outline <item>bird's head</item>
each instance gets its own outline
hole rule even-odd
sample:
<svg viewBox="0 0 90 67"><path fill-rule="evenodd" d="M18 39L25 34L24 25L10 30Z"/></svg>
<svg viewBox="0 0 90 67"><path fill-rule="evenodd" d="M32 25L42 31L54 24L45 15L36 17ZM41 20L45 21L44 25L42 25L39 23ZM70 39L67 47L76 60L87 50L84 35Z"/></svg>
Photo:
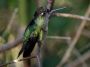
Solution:
<svg viewBox="0 0 90 67"><path fill-rule="evenodd" d="M34 15L35 17L38 16L44 16L45 14L45 9L44 11L43 7L41 7L37 9Z"/></svg>

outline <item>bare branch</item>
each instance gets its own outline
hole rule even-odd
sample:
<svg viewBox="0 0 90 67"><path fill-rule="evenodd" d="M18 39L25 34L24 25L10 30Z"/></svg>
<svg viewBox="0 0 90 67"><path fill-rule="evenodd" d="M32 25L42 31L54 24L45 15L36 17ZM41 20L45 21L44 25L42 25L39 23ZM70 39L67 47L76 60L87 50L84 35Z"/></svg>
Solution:
<svg viewBox="0 0 90 67"><path fill-rule="evenodd" d="M36 56L37 60L37 65L38 67L42 67L42 66L41 53L40 48L42 43L40 42L42 41L38 41L37 46L36 54L37 52Z"/></svg>
<svg viewBox="0 0 90 67"><path fill-rule="evenodd" d="M18 43L19 45L22 41L22 37L17 38L15 41L2 45L1 47L0 45L0 53L8 50L17 46L18 46Z"/></svg>
<svg viewBox="0 0 90 67"><path fill-rule="evenodd" d="M74 54L76 54L79 59L81 56L82 56L76 48L74 48L74 52L73 50ZM82 67L88 67L85 61L81 59L80 60L81 64L82 62ZM73 67L73 66L72 65L72 67Z"/></svg>
<svg viewBox="0 0 90 67"><path fill-rule="evenodd" d="M84 28L86 24L86 20L83 20L80 25L73 40L72 41L69 47L65 53L61 61L57 66L57 67L61 67L64 63L66 63L71 55L71 53L77 42L80 37L81 34L83 29ZM88 9L86 12L85 17L88 17L90 13L90 5Z"/></svg>
<svg viewBox="0 0 90 67"><path fill-rule="evenodd" d="M71 37L65 36L47 36L47 39L62 39L71 40Z"/></svg>
<svg viewBox="0 0 90 67"><path fill-rule="evenodd" d="M47 0L48 4L47 3L47 8L50 12L53 8L53 7L55 0Z"/></svg>
<svg viewBox="0 0 90 67"><path fill-rule="evenodd" d="M70 18L72 18L77 19L90 21L90 18L86 17L73 14L61 13L56 13L53 15L60 16Z"/></svg>
<svg viewBox="0 0 90 67"><path fill-rule="evenodd" d="M49 14L47 11L45 18L45 22L44 29L45 29L44 34L43 43L44 41L44 46L45 48L47 34L48 29L48 25L50 14L50 12L53 8L54 0L47 0L48 3L47 4L46 9L49 10Z"/></svg>
<svg viewBox="0 0 90 67"><path fill-rule="evenodd" d="M50 14L51 14L62 9L65 9L67 7L61 7L63 8L59 8L51 10ZM54 15L58 16L56 14L58 13L54 14ZM59 12L59 14L60 14L60 13Z"/></svg>
<svg viewBox="0 0 90 67"><path fill-rule="evenodd" d="M21 43L22 43L22 37L24 36L22 36L18 38L14 41L9 43L4 44L1 46L0 47L0 53L8 50L13 48L17 46ZM52 39L70 39L70 37L66 37L54 36L47 36L47 38Z"/></svg>
<svg viewBox="0 0 90 67"><path fill-rule="evenodd" d="M46 8L46 10L50 11L46 13L45 17L45 21L44 28L43 27L44 31L42 32L44 32L43 39L43 46L46 47L46 39L48 28L48 23L50 15L50 13L49 13L53 8L54 0L47 0L48 2ZM38 42L38 46L37 50L38 52L37 57L38 63L38 67L42 67L41 62L42 61L41 58L40 54L41 54L40 48L41 42Z"/></svg>
<svg viewBox="0 0 90 67"><path fill-rule="evenodd" d="M85 61L90 58L90 51L89 51L87 52L83 55L81 56L77 59L69 64L68 67L75 67L79 64L83 62L81 60Z"/></svg>
<svg viewBox="0 0 90 67"><path fill-rule="evenodd" d="M81 55L77 49L75 48L74 48L72 53L76 56L77 56L77 58L81 57ZM86 63L84 63L86 62L81 59L80 61L83 63L83 67L88 67ZM67 40L68 46L70 46L71 40ZM71 62L70 61L70 63L71 63ZM73 67L73 66L72 65L72 67Z"/></svg>
<svg viewBox="0 0 90 67"><path fill-rule="evenodd" d="M12 14L12 15L7 28L5 29L9 31L11 28L11 26L15 18L18 11L18 8L15 8L13 13Z"/></svg>
<svg viewBox="0 0 90 67"><path fill-rule="evenodd" d="M7 63L0 65L0 67L3 67L13 63L16 63L22 61L29 59L36 58L36 56L31 56L33 57L28 57L20 59L17 59Z"/></svg>
<svg viewBox="0 0 90 67"><path fill-rule="evenodd" d="M41 60L40 54L38 55L37 56L37 63L38 67L42 67Z"/></svg>

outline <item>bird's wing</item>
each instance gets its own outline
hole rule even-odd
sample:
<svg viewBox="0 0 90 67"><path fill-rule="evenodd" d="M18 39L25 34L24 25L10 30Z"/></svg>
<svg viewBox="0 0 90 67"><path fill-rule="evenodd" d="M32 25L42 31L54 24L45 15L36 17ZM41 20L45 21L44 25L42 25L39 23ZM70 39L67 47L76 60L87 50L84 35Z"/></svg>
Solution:
<svg viewBox="0 0 90 67"><path fill-rule="evenodd" d="M38 40L39 36L38 35L36 36L31 36L27 42L24 44L26 44L24 48L23 55L23 57L27 57L31 55L32 50L33 50L35 45Z"/></svg>
<svg viewBox="0 0 90 67"><path fill-rule="evenodd" d="M24 37L23 45L19 53L18 58L21 54L23 52L23 57L28 57L31 53L37 41L38 41L39 38L39 33L36 34L35 31L33 31L33 29L30 31L29 32L31 32L29 36L28 31L26 31L27 32ZM32 31L32 32L31 32ZM28 36L27 36L28 35Z"/></svg>
<svg viewBox="0 0 90 67"><path fill-rule="evenodd" d="M33 19L28 25L26 29L25 30L23 38L23 45L18 55L18 58L20 56L23 51L25 47L25 43L27 43L27 42L30 37L30 36L34 29L34 25L35 23Z"/></svg>

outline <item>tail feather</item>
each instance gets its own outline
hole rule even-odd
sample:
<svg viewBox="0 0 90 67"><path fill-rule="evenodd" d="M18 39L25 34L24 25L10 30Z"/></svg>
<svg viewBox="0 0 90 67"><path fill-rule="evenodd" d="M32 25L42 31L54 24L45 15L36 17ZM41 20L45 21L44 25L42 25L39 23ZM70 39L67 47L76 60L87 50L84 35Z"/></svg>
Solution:
<svg viewBox="0 0 90 67"><path fill-rule="evenodd" d="M23 46L18 54L17 58L20 56L24 49L24 48Z"/></svg>
<svg viewBox="0 0 90 67"><path fill-rule="evenodd" d="M17 57L18 58L23 52L23 57L27 57L30 56L33 49L35 45L38 40L39 36L39 35L38 33L37 37L30 37L26 43L24 44L23 45Z"/></svg>
<svg viewBox="0 0 90 67"><path fill-rule="evenodd" d="M34 48L36 43L38 40L38 36L36 37L30 37L26 44L26 45L23 52L23 57L29 57L31 54Z"/></svg>

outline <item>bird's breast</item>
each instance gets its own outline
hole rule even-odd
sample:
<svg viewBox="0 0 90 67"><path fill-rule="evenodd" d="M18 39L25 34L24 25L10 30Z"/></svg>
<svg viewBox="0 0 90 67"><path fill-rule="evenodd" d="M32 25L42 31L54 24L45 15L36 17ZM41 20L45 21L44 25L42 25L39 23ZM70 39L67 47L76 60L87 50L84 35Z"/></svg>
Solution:
<svg viewBox="0 0 90 67"><path fill-rule="evenodd" d="M40 17L42 16L38 17L36 21L36 25L39 27L42 27L44 23L44 17Z"/></svg>

